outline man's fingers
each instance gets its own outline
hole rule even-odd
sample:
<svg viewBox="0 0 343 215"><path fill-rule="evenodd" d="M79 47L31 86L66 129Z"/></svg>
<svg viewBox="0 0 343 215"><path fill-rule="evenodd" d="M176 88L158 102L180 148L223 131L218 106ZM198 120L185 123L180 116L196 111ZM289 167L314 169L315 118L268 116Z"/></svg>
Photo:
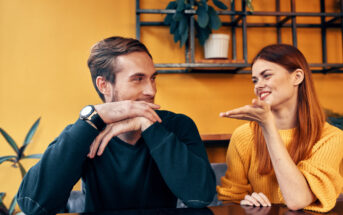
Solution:
<svg viewBox="0 0 343 215"><path fill-rule="evenodd" d="M88 155L90 155L87 157L91 158L95 158L94 157L97 151L102 139L103 139L104 135L110 131L112 127L111 125L107 125L105 129L97 136L93 142L90 147L90 151Z"/></svg>

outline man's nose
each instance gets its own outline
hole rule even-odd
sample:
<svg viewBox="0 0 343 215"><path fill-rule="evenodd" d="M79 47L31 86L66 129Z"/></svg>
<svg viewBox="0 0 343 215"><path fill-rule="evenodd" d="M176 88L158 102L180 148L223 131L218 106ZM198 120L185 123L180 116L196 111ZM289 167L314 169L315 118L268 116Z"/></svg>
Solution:
<svg viewBox="0 0 343 215"><path fill-rule="evenodd" d="M146 95L151 96L155 96L156 92L156 86L154 82L148 82L145 87L143 92L145 96Z"/></svg>

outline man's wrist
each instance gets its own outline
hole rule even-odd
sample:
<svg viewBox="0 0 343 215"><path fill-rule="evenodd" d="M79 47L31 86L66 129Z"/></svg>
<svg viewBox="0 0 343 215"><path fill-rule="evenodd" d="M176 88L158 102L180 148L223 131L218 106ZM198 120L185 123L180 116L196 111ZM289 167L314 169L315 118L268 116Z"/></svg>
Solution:
<svg viewBox="0 0 343 215"><path fill-rule="evenodd" d="M141 125L141 130L142 132L152 125L153 123L153 122L143 117L142 116Z"/></svg>

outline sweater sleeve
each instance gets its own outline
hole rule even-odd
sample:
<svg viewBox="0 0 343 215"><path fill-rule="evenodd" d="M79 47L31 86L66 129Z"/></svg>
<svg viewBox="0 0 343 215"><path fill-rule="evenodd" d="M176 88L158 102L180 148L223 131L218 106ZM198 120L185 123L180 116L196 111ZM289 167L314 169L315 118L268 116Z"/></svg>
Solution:
<svg viewBox="0 0 343 215"><path fill-rule="evenodd" d="M249 136L246 132L242 132L242 126L233 132L228 149L226 157L227 166L228 166L226 174L221 179L221 185L217 186L218 198L220 200L228 200L236 202L240 202L246 195L252 192L252 188L249 183L247 173L248 173L250 153L249 155L249 145L250 141L246 138Z"/></svg>
<svg viewBox="0 0 343 215"><path fill-rule="evenodd" d="M89 146L98 134L96 130L87 123L79 119L75 124L69 126L50 144L39 162L28 171L21 184L17 196L17 202L24 213L28 215L33 215L54 214L64 208L74 184L78 181L81 176L83 164L89 151Z"/></svg>
<svg viewBox="0 0 343 215"><path fill-rule="evenodd" d="M337 198L341 192L343 187L343 178L340 172L340 168L342 167L343 149L343 132L337 130L337 132L329 137L324 138L324 140L320 140L314 147L310 158L299 162L297 166L302 173L305 177L314 195L316 196L317 200L310 205L304 209L311 210L321 212L326 212L330 210L335 206Z"/></svg>
<svg viewBox="0 0 343 215"><path fill-rule="evenodd" d="M168 122L168 128L164 125L159 123L155 123L144 131L142 135L149 149L151 155L156 163L163 178L169 188L177 198L181 199L188 207L204 207L212 201L215 193L215 178L214 173L209 163L207 156L206 151L197 129L193 121L184 115L177 114L174 119Z"/></svg>

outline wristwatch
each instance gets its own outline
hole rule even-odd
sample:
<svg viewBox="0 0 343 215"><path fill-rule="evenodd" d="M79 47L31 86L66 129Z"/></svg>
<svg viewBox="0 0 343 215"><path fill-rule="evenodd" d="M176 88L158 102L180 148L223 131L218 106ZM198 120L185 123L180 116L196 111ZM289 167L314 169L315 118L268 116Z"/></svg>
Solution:
<svg viewBox="0 0 343 215"><path fill-rule="evenodd" d="M80 112L80 119L81 119L85 121L91 125L99 131L102 131L106 126L106 124L101 118L95 109L93 105L86 105Z"/></svg>

